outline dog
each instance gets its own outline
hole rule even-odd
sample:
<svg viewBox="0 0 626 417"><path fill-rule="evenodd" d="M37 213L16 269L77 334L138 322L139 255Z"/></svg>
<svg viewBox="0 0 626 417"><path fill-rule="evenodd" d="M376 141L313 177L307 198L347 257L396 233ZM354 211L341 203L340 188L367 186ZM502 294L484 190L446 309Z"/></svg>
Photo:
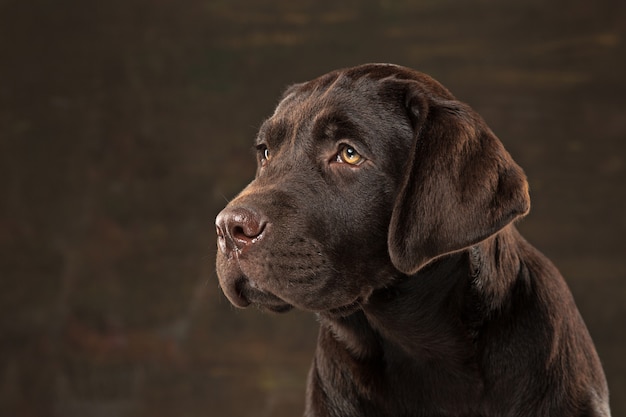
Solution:
<svg viewBox="0 0 626 417"><path fill-rule="evenodd" d="M254 305L268 311L285 312L295 307L318 315L320 326L317 346L308 379L304 417L501 416L610 416L607 385L598 355L569 290L555 266L520 235L513 223L528 213L530 206L527 177L481 117L433 78L411 69L389 64L369 64L332 72L286 90L272 116L263 123L256 139L258 165L255 178L217 217L217 271L221 289L235 307Z"/></svg>

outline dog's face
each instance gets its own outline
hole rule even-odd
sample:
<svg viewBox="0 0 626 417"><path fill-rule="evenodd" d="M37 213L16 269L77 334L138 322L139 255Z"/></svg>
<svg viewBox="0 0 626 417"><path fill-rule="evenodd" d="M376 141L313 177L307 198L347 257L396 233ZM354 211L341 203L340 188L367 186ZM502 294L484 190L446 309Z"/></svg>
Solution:
<svg viewBox="0 0 626 417"><path fill-rule="evenodd" d="M391 284L393 280L416 271L432 259L475 243L494 233L528 209L525 181L522 173L475 113L456 101L446 89L427 76L404 68L387 65L369 65L328 74L317 79L288 89L273 115L263 124L256 140L258 167L255 179L219 214L216 221L218 236L217 270L223 292L235 306L244 307L251 303L275 311L285 311L292 307L331 314L346 314L360 307L374 290ZM476 206L483 210L467 225L467 211L475 211Z"/></svg>

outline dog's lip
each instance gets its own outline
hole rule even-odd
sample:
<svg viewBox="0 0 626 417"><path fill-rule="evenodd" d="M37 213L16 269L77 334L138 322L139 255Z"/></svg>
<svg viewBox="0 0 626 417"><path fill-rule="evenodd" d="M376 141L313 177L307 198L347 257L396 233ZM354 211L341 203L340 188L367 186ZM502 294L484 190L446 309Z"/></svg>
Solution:
<svg viewBox="0 0 626 417"><path fill-rule="evenodd" d="M262 310L268 310L275 313L284 313L290 311L293 307L292 305L273 295L268 293L260 293L254 296L254 299L250 300L252 305L256 306Z"/></svg>
<svg viewBox="0 0 626 417"><path fill-rule="evenodd" d="M262 309L278 313L286 312L292 309L292 305L275 295L260 289L255 286L253 282L249 281L248 280L247 285L242 286L239 290L240 297L248 302L248 305L252 304Z"/></svg>
<svg viewBox="0 0 626 417"><path fill-rule="evenodd" d="M275 313L284 313L288 312L293 309L293 305L286 303L282 303L280 304L270 305L266 304L262 305L259 305L259 308L263 309L268 310Z"/></svg>
<svg viewBox="0 0 626 417"><path fill-rule="evenodd" d="M241 289L244 284L242 282L239 278L234 285L220 285L224 294L228 299L232 305L238 308L246 308L251 304L249 300L246 296Z"/></svg>

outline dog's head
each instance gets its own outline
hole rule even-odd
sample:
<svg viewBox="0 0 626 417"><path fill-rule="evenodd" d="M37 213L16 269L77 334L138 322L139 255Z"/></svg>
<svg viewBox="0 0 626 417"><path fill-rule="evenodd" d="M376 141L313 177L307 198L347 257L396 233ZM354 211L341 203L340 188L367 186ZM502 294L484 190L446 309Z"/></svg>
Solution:
<svg viewBox="0 0 626 417"><path fill-rule="evenodd" d="M293 306L310 311L346 314L360 307L374 290L390 285L394 279L413 274L435 258L470 247L495 233L529 210L527 182L523 173L480 117L431 77L406 68L381 63L332 72L309 82L289 87L273 114L262 126L256 140L258 163L256 177L217 217L218 248L217 269L222 289L234 306L245 307L251 303L275 311L286 311Z"/></svg>

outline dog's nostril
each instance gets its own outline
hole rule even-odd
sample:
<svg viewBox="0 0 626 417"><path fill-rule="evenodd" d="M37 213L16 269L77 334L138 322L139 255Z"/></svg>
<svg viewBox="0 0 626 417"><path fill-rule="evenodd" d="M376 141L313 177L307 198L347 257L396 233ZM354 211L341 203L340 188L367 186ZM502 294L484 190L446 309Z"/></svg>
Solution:
<svg viewBox="0 0 626 417"><path fill-rule="evenodd" d="M232 233L233 237L238 238L244 238L244 239L248 237L243 228L244 227L239 226L235 226L237 227L234 227Z"/></svg>
<svg viewBox="0 0 626 417"><path fill-rule="evenodd" d="M225 208L218 216L216 220L216 229L221 251L225 252L237 250L242 251L250 245L254 243L263 232L266 226L267 222L263 217L250 210L242 208Z"/></svg>
<svg viewBox="0 0 626 417"><path fill-rule="evenodd" d="M240 225L235 225L232 230L232 236L237 239L250 240L256 238L263 232L265 224L255 220L249 220Z"/></svg>

